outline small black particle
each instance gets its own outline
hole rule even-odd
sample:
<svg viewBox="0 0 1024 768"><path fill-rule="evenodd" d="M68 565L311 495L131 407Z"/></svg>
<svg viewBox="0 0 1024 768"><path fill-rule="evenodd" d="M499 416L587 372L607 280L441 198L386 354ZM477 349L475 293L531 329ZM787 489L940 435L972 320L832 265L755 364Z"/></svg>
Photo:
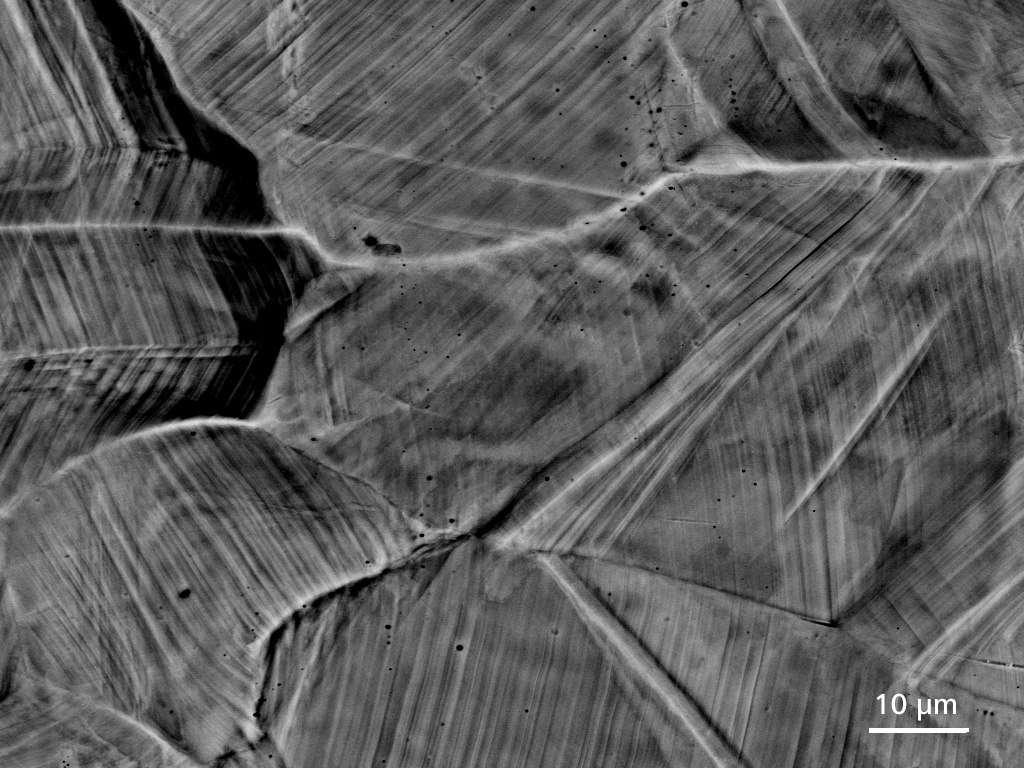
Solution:
<svg viewBox="0 0 1024 768"><path fill-rule="evenodd" d="M378 245L379 242L377 238L372 235L368 235L363 239L363 243L367 246L372 247Z"/></svg>
<svg viewBox="0 0 1024 768"><path fill-rule="evenodd" d="M178 592L178 597L182 599L187 599L191 595L191 591L188 587Z"/></svg>
<svg viewBox="0 0 1024 768"><path fill-rule="evenodd" d="M460 645L456 645L456 651L462 651L463 649L463 645L459 644Z"/></svg>

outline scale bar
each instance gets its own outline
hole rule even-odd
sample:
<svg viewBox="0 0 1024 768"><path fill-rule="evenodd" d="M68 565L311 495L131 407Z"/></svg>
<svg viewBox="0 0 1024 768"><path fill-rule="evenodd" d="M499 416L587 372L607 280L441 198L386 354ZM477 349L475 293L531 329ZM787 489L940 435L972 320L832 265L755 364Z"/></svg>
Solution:
<svg viewBox="0 0 1024 768"><path fill-rule="evenodd" d="M873 727L869 729L869 733L889 734L904 733L968 733L970 728L962 727L949 728L935 727L922 727L918 728L910 727Z"/></svg>

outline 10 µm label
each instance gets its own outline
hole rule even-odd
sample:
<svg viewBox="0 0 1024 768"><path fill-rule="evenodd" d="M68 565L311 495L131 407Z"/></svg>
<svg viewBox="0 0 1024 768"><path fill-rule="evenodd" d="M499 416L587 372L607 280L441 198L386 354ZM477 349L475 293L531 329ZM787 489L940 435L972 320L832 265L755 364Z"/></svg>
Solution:
<svg viewBox="0 0 1024 768"><path fill-rule="evenodd" d="M916 710L918 722L926 715L951 714L957 714L957 707L955 699L924 699L918 698ZM969 732L969 728L963 727L950 728L936 727L915 727L911 728L897 727L877 727L869 729L869 733L965 733ZM900 716L906 712L908 705L907 697L903 694L894 694L888 699L890 713ZM881 694L875 698L880 703L880 714L884 716L887 712L885 694Z"/></svg>

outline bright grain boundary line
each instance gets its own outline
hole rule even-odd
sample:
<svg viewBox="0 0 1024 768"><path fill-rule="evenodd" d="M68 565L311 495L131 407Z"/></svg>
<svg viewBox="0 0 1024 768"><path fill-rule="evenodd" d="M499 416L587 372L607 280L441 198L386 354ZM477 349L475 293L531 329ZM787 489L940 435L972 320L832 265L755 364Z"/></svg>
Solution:
<svg viewBox="0 0 1024 768"><path fill-rule="evenodd" d="M606 222L621 218L623 205L630 207L643 204L659 193L702 177L718 177L758 175L812 175L818 173L845 172L868 175L875 171L893 171L904 170L938 173L959 172L1024 165L1024 156L999 156L965 159L934 159L924 160L902 159L857 158L822 161L777 161L747 156L712 156L698 157L684 164L673 164L651 181L619 195L610 204L579 215L558 226L542 227L519 236L512 236L494 243L447 252L430 252L397 258L388 263L379 258L337 254L309 233L304 233L333 264L370 267L390 266L440 268L461 264L485 261L509 253L515 249L551 245L600 228Z"/></svg>
<svg viewBox="0 0 1024 768"><path fill-rule="evenodd" d="M809 173L840 170L854 171L880 169L886 170L949 171L968 171L980 168L1005 167L1024 164L1024 155L998 155L989 157L921 159L850 158L818 161L787 161L756 158L745 155L737 157L712 157L696 157L684 165L672 166L669 172L678 176L697 175L720 176L741 175L753 173Z"/></svg>
<svg viewBox="0 0 1024 768"><path fill-rule="evenodd" d="M913 727L881 727L875 728L869 728L869 733L876 734L898 734L907 733L911 734L920 733L968 733L970 728L964 727L943 728L941 727L923 727L919 728Z"/></svg>
<svg viewBox="0 0 1024 768"><path fill-rule="evenodd" d="M701 176L740 176L752 174L812 174L818 172L892 170L902 169L937 172L970 170L982 167L1000 167L1024 164L1024 156L1000 156L966 159L907 160L855 159L792 162L765 160L746 157L712 157L692 159L688 164L670 167L651 182L613 197L613 203L586 214L582 214L560 226L546 227L483 246L459 250L452 253L426 253L394 260L405 266L434 268L489 259L518 248L552 243L587 231L589 224L599 228L601 222L620 217L620 206L643 204L647 196ZM251 225L181 224L140 221L101 222L84 221L80 222L36 222L20 224L0 223L0 236L7 232L42 233L50 231L118 231L145 230L187 233L203 233L242 236L271 236L292 237L304 242L330 266L394 267L398 265L377 257L363 257L337 252L304 227L293 222L275 225ZM602 190L585 190L600 197Z"/></svg>
<svg viewBox="0 0 1024 768"><path fill-rule="evenodd" d="M307 232L299 228L287 226L247 225L241 223L236 225L194 224L181 224L147 221L125 221L109 222L93 221L71 222L47 222L43 221L18 224L0 224L0 234L7 232L22 232L29 233L59 231L91 231L95 230L122 231L148 230L189 233L205 233L252 236L290 236L312 240Z"/></svg>
<svg viewBox="0 0 1024 768"><path fill-rule="evenodd" d="M670 677L657 660L597 599L590 590L560 557L551 555L538 555L538 560L566 596L576 613L598 643L622 664L613 666L652 695L685 730L718 768L745 768L746 764L732 746L728 744L697 705Z"/></svg>

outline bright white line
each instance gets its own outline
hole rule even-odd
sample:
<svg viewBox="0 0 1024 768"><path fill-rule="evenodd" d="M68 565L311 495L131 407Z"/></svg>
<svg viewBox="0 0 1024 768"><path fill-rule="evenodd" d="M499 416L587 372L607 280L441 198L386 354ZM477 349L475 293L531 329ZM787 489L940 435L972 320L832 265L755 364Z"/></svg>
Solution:
<svg viewBox="0 0 1024 768"><path fill-rule="evenodd" d="M933 728L902 728L896 727L892 728L884 727L879 728L869 728L869 733L965 733L969 732L969 728L964 727L960 728L941 728L937 727Z"/></svg>

